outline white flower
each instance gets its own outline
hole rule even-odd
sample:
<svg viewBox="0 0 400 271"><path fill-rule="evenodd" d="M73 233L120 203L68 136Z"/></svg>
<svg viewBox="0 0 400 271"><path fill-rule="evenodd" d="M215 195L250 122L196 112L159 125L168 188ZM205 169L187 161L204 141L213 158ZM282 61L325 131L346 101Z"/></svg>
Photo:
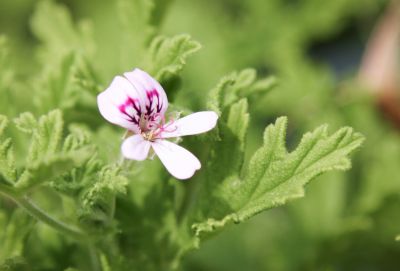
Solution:
<svg viewBox="0 0 400 271"><path fill-rule="evenodd" d="M212 111L206 111L194 113L180 119L165 121L165 113L168 106L168 102L166 94L162 87L158 82L145 72L139 69L136 69L131 72L124 73L124 76L116 76L109 87L104 91L98 95L97 100L99 109L102 116L111 123L124 127L130 131L132 135L124 140L121 149L123 156L129 159L138 160L144 160L149 156L150 148L152 148L171 175L179 179L187 179L193 176L196 170L201 168L200 161L190 152L174 143L170 142L164 139L170 138L203 133L208 131L215 127L218 117L216 113Z"/></svg>

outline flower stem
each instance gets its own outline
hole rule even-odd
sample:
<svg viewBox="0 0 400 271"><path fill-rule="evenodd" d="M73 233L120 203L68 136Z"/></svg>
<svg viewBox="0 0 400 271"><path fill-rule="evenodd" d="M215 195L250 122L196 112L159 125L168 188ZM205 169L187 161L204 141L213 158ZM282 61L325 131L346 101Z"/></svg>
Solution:
<svg viewBox="0 0 400 271"><path fill-rule="evenodd" d="M11 187L0 183L0 193L13 201L22 208L33 217L42 222L46 224L59 232L70 236L78 240L84 241L88 239L88 236L81 230L73 226L68 225L63 222L58 220L50 215L40 208L27 197L25 196L19 196L17 192Z"/></svg>

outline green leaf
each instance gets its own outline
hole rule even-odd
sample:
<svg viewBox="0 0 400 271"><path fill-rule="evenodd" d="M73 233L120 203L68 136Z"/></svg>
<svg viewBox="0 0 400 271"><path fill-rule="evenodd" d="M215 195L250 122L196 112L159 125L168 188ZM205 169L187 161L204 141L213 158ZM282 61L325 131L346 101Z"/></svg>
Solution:
<svg viewBox="0 0 400 271"><path fill-rule="evenodd" d="M142 56L146 49L148 44L155 33L155 28L151 25L152 13L154 6L153 1L145 0L118 0L118 18L120 21L121 33L119 45L121 54L120 54L123 70L131 69L132 65L135 66L135 61ZM137 61L136 65L138 65Z"/></svg>
<svg viewBox="0 0 400 271"><path fill-rule="evenodd" d="M0 115L0 137L2 136L8 124L8 118L6 116Z"/></svg>
<svg viewBox="0 0 400 271"><path fill-rule="evenodd" d="M305 134L297 148L288 154L285 145L286 128L287 122L286 118L279 118L275 124L267 127L264 137L264 145L254 154L244 175L240 178L236 176L228 176L211 194L216 197L215 201L221 205L212 207L216 209L225 210L223 214L219 213L218 216L209 217L206 221L192 225L198 237L210 233L232 222L239 223L262 211L284 204L290 200L304 196L304 186L312 179L325 172L333 170L345 170L350 168L349 154L361 145L364 139L362 135L353 132L351 128L342 128L332 135L328 135L326 126L321 126L312 132ZM221 134L222 142L225 136Z"/></svg>
<svg viewBox="0 0 400 271"><path fill-rule="evenodd" d="M84 224L87 227L93 230L98 231L110 230L113 226L113 218L115 206L115 197L120 194L125 194L128 181L124 176L120 174L120 169L117 167L104 166L96 177L84 192L81 197L81 206L78 212L80 222Z"/></svg>
<svg viewBox="0 0 400 271"><path fill-rule="evenodd" d="M249 123L248 104L246 99L243 99L231 106L228 117L227 121L227 125L230 129L236 136L241 143L243 148L243 146L244 142L248 124Z"/></svg>
<svg viewBox="0 0 400 271"><path fill-rule="evenodd" d="M16 126L20 131L30 134L34 132L38 125L36 118L34 117L32 113L28 112L25 112L21 114L20 113L19 117L14 119L14 122Z"/></svg>
<svg viewBox="0 0 400 271"><path fill-rule="evenodd" d="M50 181L63 174L68 172L73 169L80 166L86 162L90 157L93 153L93 149L89 147L63 153L55 154L44 157L40 159L26 167L24 171L19 178L15 186L15 188L21 192L30 189L34 186Z"/></svg>
<svg viewBox="0 0 400 271"><path fill-rule="evenodd" d="M31 20L31 27L34 34L43 44L44 46L40 52L40 56L43 63L47 63L47 68L52 69L53 65L49 65L49 61L58 65L58 62L73 51L83 51L87 56L92 54L93 50L91 27L87 22L82 22L76 27L66 7L51 1L45 1L47 0L38 2L35 12Z"/></svg>
<svg viewBox="0 0 400 271"><path fill-rule="evenodd" d="M28 157L24 171L19 177L15 187L20 191L24 191L42 183L53 180L61 175L66 173L73 169L82 165L93 155L94 149L88 145L88 136L82 131L76 128L70 135L68 135L64 142L62 141L63 131L63 122L61 110L55 110L50 112L46 115L42 116L36 121L30 113L24 113L14 121L21 130L31 133L32 140L29 149ZM31 128L28 124L32 124Z"/></svg>
<svg viewBox="0 0 400 271"><path fill-rule="evenodd" d="M4 139L5 140L2 139L4 131L8 123L8 121L7 117L0 115L0 175L2 175L5 179L7 182L12 183L16 181L17 175L14 156L12 141L10 138Z"/></svg>
<svg viewBox="0 0 400 271"><path fill-rule="evenodd" d="M73 118L69 115L80 115L79 121L92 115L95 109L97 111L96 101L95 97L98 93L99 87L93 71L85 59L78 54L71 53L64 56L60 61L51 71L42 73L40 78L34 82L34 96L33 101L38 112L44 113L57 108L67 111L66 117ZM86 112L91 109L90 113Z"/></svg>
<svg viewBox="0 0 400 271"><path fill-rule="evenodd" d="M161 82L166 80L172 77L178 76L181 71L186 63L186 59L201 48L201 44L194 40L188 35L179 35L171 38L160 36L156 37L152 42L150 46L149 53L150 54L149 65L150 65L149 70Z"/></svg>
<svg viewBox="0 0 400 271"><path fill-rule="evenodd" d="M5 233L0 243L0 262L8 258L17 257L22 255L24 248L25 239L32 229L34 222L27 213L20 209L16 209L13 213L8 223L6 228L4 229Z"/></svg>
<svg viewBox="0 0 400 271"><path fill-rule="evenodd" d="M63 129L63 125L62 114L60 110L54 110L43 116L39 118L37 127L33 132L32 139L27 160L28 164L31 163L35 163L44 158L51 156L56 153L61 146L62 135ZM18 123L21 118L17 120L17 124Z"/></svg>
<svg viewBox="0 0 400 271"><path fill-rule="evenodd" d="M220 115L223 110L234 103L243 98L246 98L260 93L264 93L272 89L276 84L276 79L273 77L269 77L257 80L256 75L256 71L253 69L246 69L239 72L234 72L222 78L215 88L210 91L208 104L208 108L216 112Z"/></svg>

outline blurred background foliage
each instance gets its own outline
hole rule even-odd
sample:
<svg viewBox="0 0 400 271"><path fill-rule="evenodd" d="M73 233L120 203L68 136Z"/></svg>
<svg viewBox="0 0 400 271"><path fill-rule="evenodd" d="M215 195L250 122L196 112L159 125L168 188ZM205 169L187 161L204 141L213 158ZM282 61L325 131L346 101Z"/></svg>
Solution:
<svg viewBox="0 0 400 271"><path fill-rule="evenodd" d="M288 147L293 147L299 140L298 136L322 123L328 123L331 130L344 126L352 126L367 137L362 149L354 156L352 169L348 172L330 173L320 177L308 186L305 197L291 204L262 213L248 222L232 226L215 238L204 243L201 250L193 251L184 259L183 270L192 270L397 270L400 265L400 245L394 238L400 231L400 138L396 126L385 116L377 105L377 96L356 80L368 39L380 17L384 15L389 3L385 0L204 0L200 1L174 0L137 1L122 0L118 1L72 0L56 1L62 6L54 6L32 0L2 0L0 4L0 32L8 38L0 38L0 43L7 43L8 57L0 55L0 81L4 87L1 93L0 113L13 117L24 111L31 111L38 115L57 107L63 109L66 125L79 122L98 129L93 136L95 141L105 147L99 156L112 162L118 155L118 141L113 147L107 138L121 136L108 127L98 127L102 121L97 114L97 106L91 97L104 88L114 75L138 66L151 67L151 60L143 58L145 45L157 34L170 35L188 33L203 45L202 49L193 55L183 71L183 80L165 77L162 82L167 86L181 86L182 90L172 97L177 103L193 110L203 108L206 103L206 92L214 86L223 75L249 67L255 67L259 75L274 75L279 83L268 95L250 99L249 108L251 118L247 141L249 147L247 157L262 143L262 130L278 116L285 115L290 118ZM68 261L64 250L60 252L61 242L67 242L45 228L37 233L47 235L45 246L53 253L52 257L43 257L40 251L32 251L31 259L48 259L42 265L51 267L54 261ZM10 219L8 213L0 212L1 229L12 219L19 223L27 223L25 214L15 211ZM16 141L17 153L26 148L25 138L10 131ZM22 241L16 236L3 259L13 255ZM34 249L37 236L31 236L27 249ZM5 231L12 236L13 228L9 226ZM61 244L65 248L75 249L71 244ZM71 252L70 257L83 257ZM55 91L42 91L49 88Z"/></svg>

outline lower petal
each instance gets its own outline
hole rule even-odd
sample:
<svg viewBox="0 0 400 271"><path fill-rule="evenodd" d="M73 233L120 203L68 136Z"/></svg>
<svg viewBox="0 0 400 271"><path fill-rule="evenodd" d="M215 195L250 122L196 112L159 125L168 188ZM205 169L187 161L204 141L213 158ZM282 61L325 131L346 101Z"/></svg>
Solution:
<svg viewBox="0 0 400 271"><path fill-rule="evenodd" d="M151 144L150 142L146 140L140 135L134 135L130 137L129 137L125 140L124 141L121 147L121 149L123 156L129 159L141 161L146 159L148 155Z"/></svg>
<svg viewBox="0 0 400 271"><path fill-rule="evenodd" d="M165 140L158 140L152 143L151 143L155 152L171 175L178 179L187 179L193 176L196 170L201 169L201 163L192 153L176 144L170 142Z"/></svg>

